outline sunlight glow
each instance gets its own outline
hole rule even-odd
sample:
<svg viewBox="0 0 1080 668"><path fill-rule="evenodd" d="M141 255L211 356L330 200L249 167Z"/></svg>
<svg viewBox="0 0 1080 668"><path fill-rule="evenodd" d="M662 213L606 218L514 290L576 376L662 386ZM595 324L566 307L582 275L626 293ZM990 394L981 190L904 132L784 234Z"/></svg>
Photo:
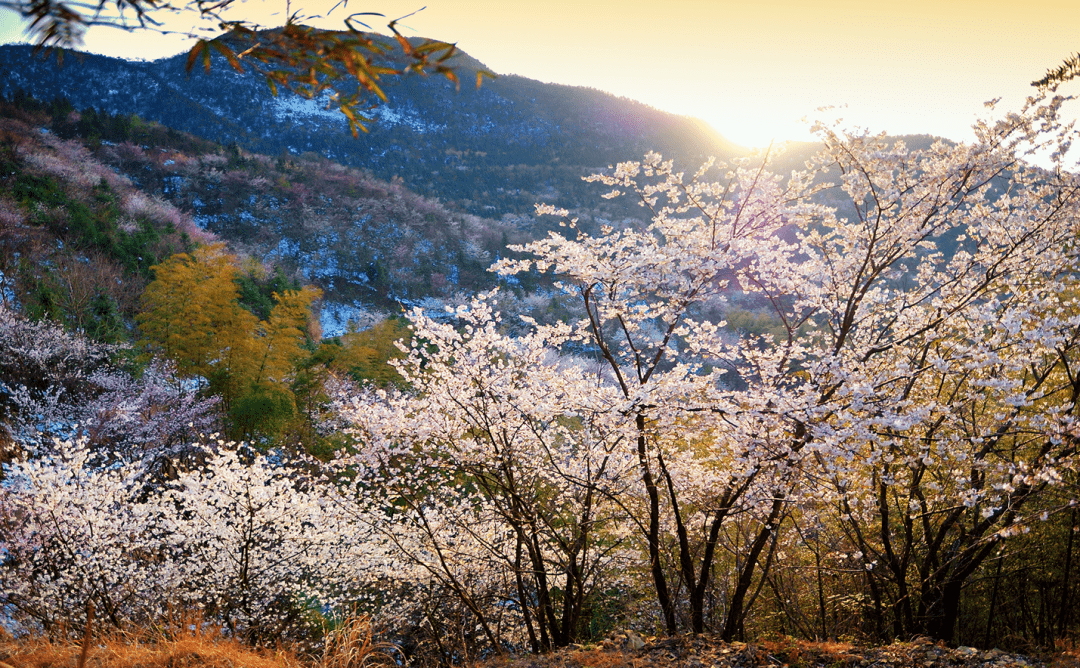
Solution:
<svg viewBox="0 0 1080 668"><path fill-rule="evenodd" d="M958 0L954 2L866 3L861 0L822 0L810 3L787 0L765 0L757 4L705 3L695 0L672 0L661 7L647 0L600 1L556 0L543 3L493 3L488 0L433 0L421 12L415 0L371 0L347 11L334 0L254 0L236 5L237 16L267 26L280 25L285 12L300 10L309 18L332 11L329 18L305 21L320 27L339 27L349 11L381 12L384 16L359 17L381 32L390 20L410 15L400 26L404 34L449 40L496 72L569 85L586 86L644 102L659 109L702 118L736 144L761 147L773 140L810 140L809 126L798 119L814 116L818 107L847 105L843 115L852 124L894 134L933 134L960 141L971 137L970 128L986 100L999 97L1019 101L1032 92L1028 84L1080 47L1073 27L1080 21L1080 3L1034 0L1021 11L1002 0ZM182 52L190 44L177 37L94 28L85 38L88 51L129 58L154 59ZM18 41L21 36L11 20L3 20L0 41Z"/></svg>

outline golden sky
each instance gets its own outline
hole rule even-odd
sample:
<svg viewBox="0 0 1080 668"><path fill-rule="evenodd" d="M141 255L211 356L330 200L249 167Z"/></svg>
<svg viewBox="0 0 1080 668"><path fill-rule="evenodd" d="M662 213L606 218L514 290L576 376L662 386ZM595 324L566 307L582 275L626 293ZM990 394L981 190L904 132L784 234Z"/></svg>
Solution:
<svg viewBox="0 0 1080 668"><path fill-rule="evenodd" d="M1011 109L1032 91L1027 84L1080 48L1080 1L1029 0L1025 3L994 0L879 2L872 0L764 0L748 1L652 0L597 1L427 0L426 8L404 21L405 33L451 41L496 72L517 74L550 82L594 87L674 112L701 117L735 142L754 147L775 140L811 138L800 118L815 115L817 107L847 105L836 113L849 124L897 133L930 133L964 141L985 100L1001 96ZM86 50L127 57L157 58L183 51L183 42L154 35L135 36L103 28L87 35ZM422 0L350 0L346 10L336 9L325 27L336 26L349 11L376 11L388 17L368 19L373 28L423 7ZM286 0L246 0L237 13L267 26L275 25L286 10ZM293 1L289 8L311 15L328 11L334 0ZM16 22L0 18L0 42L17 38Z"/></svg>

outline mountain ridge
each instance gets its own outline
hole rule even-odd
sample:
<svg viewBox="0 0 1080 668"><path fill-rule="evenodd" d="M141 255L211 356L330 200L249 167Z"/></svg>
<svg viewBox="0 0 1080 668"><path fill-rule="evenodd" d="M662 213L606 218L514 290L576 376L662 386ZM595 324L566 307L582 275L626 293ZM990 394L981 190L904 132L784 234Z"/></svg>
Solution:
<svg viewBox="0 0 1080 668"><path fill-rule="evenodd" d="M0 93L10 98L18 88L44 101L63 95L78 109L90 107L113 114L133 114L225 144L236 143L247 150L272 155L311 152L349 166L366 168L382 179L399 178L420 194L456 201L468 212L485 215L519 214L530 210L535 201L529 179L507 178L507 166L556 167L555 174L538 175L561 184L555 191L578 190L566 182L651 150L682 157L690 164L712 155L725 159L743 152L703 121L658 110L642 103L593 89L544 83L515 75L501 75L478 89L466 84L456 90L452 83L433 77L405 76L383 82L390 102L371 110L377 120L369 133L354 141L348 134L343 116L325 108L325 101L309 100L285 91L275 98L260 76L237 73L219 58L208 74L197 68L188 73L184 55L139 63L87 53L68 57L61 68L46 58L32 56L32 47L21 45L0 46ZM524 194L495 194L498 187L525 190ZM480 62L462 52L457 58L468 64ZM569 199L580 200L585 192L575 192Z"/></svg>

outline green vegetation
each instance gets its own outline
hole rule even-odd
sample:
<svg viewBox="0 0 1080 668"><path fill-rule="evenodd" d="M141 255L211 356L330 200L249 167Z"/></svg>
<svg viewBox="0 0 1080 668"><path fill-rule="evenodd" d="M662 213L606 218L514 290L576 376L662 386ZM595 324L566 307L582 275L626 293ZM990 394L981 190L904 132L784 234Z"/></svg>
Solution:
<svg viewBox="0 0 1080 668"><path fill-rule="evenodd" d="M146 278L150 276L150 267L159 261L191 245L190 239L168 222L161 228L145 216L139 216L132 220L124 218L117 195L103 179L91 189L88 197L80 197L72 193L55 177L23 173L15 175L9 184L11 194L27 211L31 223L48 229L61 239L66 240L80 250L96 250L116 261L125 271Z"/></svg>
<svg viewBox="0 0 1080 668"><path fill-rule="evenodd" d="M392 360L404 359L405 355L398 347L399 341L407 346L411 340L412 333L407 320L401 317L391 317L366 330L350 332L333 341L329 345L340 346L341 352L330 367L345 372L356 382L371 382L381 387L399 384L403 381L394 368L387 363Z"/></svg>
<svg viewBox="0 0 1080 668"><path fill-rule="evenodd" d="M312 492L318 462L288 455L303 452L328 461L339 448L362 453L325 492L354 483L351 499L371 503L365 521L395 520L376 531L398 543L405 569L432 554L408 597L426 607L397 627L439 647L442 662L530 643L535 651L595 639L631 624L639 631L721 630L727 640L782 634L886 640L920 634L985 646L1021 628L1008 642L1050 644L1075 629L1075 468L1023 480L1028 454L1041 447L1066 464L1076 457L1075 426L1044 428L1045 414L1074 415L1078 383L1069 371L1079 350L1073 324L1039 354L1042 366L972 365L963 343L981 351L994 319L961 314L937 332L942 317L878 319L867 295L917 288L881 270L864 289L835 292L853 303L824 299L795 314L783 295L825 272L803 274L795 253L789 266L768 255L771 231L741 248L758 248L779 272L770 309L746 296L725 314L728 332L709 329L720 317L715 227L692 245L680 221L634 248L622 246L618 226L606 227L607 247L629 249L610 266L634 268L605 284L591 249L567 254L585 314L608 321L578 323L594 362L583 363L581 340L547 329L548 341L513 336L509 320L445 322L389 318L370 328L321 341L316 318L320 292L294 271L301 260L322 271L347 254L357 256L343 274L383 299L470 291L482 284L481 269L515 233L512 223L497 228L313 155L268 159L232 145L201 154L130 142L151 125L88 111L76 113L60 100L19 114L51 114L53 134L26 131L18 114L2 120L0 192L0 286L5 304L103 341L134 342L143 360L167 358L161 385L216 402L214 430L249 443L231 470L245 473L260 456L287 509L319 504L284 502L293 491ZM532 267L504 272L507 300L543 320L572 320L570 303L539 290L543 268L562 264L554 249ZM1075 308L1063 286L1036 276L965 299L954 312L1001 298L1031 299L1024 332L1048 312ZM906 245L909 232L883 226L862 246L825 234L831 266L846 266L853 248L878 248L893 263L889 234ZM293 598L271 578L271 606L290 620L327 600L314 594ZM285 515L268 519L267 552L307 545L276 531L310 525ZM1016 264L1018 274L1075 234L1075 228L1056 231ZM320 580L330 565L356 565L356 554L304 566L304 577ZM1018 336L1001 357L1026 361L1034 336ZM380 605L403 605L384 581L370 581ZM289 248L298 245L290 262L263 263L267 248ZM518 611L528 632L497 638ZM328 545L363 531L330 524ZM228 244L201 230L184 211L196 211ZM1024 395L995 393L1003 383L1029 383ZM692 261L692 284L666 273ZM210 526L251 524L254 503L241 520L209 521ZM414 336L427 346L411 358L401 350ZM260 641L282 636L284 626L247 635ZM340 398L356 402L352 417L331 407ZM936 262L916 244L907 255L915 262ZM723 379L702 371L722 362L731 370ZM1015 424L1032 431L1030 443L1012 436ZM971 555L954 574L948 568L964 549ZM775 656L794 666L801 658L786 649ZM354 392L356 384L405 392ZM762 267L733 255L727 266ZM965 451L990 436L998 446ZM236 552L246 569L250 539ZM372 552L375 571L387 556ZM168 191L181 209L158 198ZM208 487L210 475L187 488ZM128 550L123 558L150 563Z"/></svg>
<svg viewBox="0 0 1080 668"><path fill-rule="evenodd" d="M11 101L0 101L0 251L0 268L7 300L19 305L22 311L33 318L48 318L103 342L129 341L139 292L152 275L151 267L173 254L194 248L196 228L177 211L162 201L142 194L127 180L92 159L80 143L33 129L35 125L71 126L82 131L112 133L152 127L135 119L88 113L77 115L63 98L46 104L19 93ZM158 126L153 133L169 134Z"/></svg>
<svg viewBox="0 0 1080 668"><path fill-rule="evenodd" d="M141 296L142 309L138 317L145 348L174 361L182 376L204 381L207 393L221 397L223 409L231 421L230 437L257 442L274 442L296 411L289 383L291 372L310 346L311 305L318 297L318 291L310 288L273 293L273 305L265 320L240 307L240 288L237 282L236 258L226 253L221 245L199 247L191 254L177 254L155 268L155 278Z"/></svg>
<svg viewBox="0 0 1080 668"><path fill-rule="evenodd" d="M352 332L324 343L317 342L313 311L320 292L312 287L299 287L279 273L267 274L249 265L245 273L239 269L239 259L217 243L177 255L154 267L155 279L148 284L140 299L141 309L137 318L143 337L141 346L176 363L180 376L201 382L207 395L220 397L230 437L266 445L287 443L310 452L323 452L326 448L316 426L329 398L324 386L332 375L344 375L359 383L370 382L382 387L401 381L387 361L404 356L395 343L410 336L405 321L392 317L363 332Z"/></svg>
<svg viewBox="0 0 1080 668"><path fill-rule="evenodd" d="M238 303L262 320L268 320L275 303L275 294L282 294L288 291L299 291L301 286L297 278L286 276L281 267L275 267L271 272L261 265L254 262L247 262L243 270L234 278L239 290Z"/></svg>
<svg viewBox="0 0 1080 668"><path fill-rule="evenodd" d="M196 228L188 217L162 200L148 195L88 154L85 147L100 150L119 146L131 165L146 166L149 152L130 142L147 142L154 152L175 158L158 158L155 166L184 156L183 150L223 157L227 165L251 175L231 186L238 191L249 186L248 180L275 173L264 161L243 153L235 146L223 148L133 116L113 116L90 109L77 112L62 98L45 104L21 93L0 104L0 209L0 282L5 301L33 319L51 320L102 343L137 343L140 350L172 360L180 377L198 381L203 396L220 398L220 425L230 437L328 455L343 444L320 433L318 426L331 399L325 387L334 376L384 386L399 380L386 361L401 354L391 342L409 334L401 320L393 319L367 332L354 332L321 344L313 310L320 294L280 265L269 267L251 259L242 260ZM321 180L304 167L283 161L282 167L299 183L314 185ZM37 132L27 123L49 125L54 135Z"/></svg>

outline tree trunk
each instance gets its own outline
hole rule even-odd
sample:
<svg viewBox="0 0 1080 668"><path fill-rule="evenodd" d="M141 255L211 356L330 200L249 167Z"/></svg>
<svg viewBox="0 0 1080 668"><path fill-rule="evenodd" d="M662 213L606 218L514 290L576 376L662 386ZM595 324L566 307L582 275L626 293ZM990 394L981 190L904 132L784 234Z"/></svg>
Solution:
<svg viewBox="0 0 1080 668"><path fill-rule="evenodd" d="M1060 599L1058 607L1057 632L1057 637L1064 637L1065 631L1070 620L1071 603L1070 580L1075 532L1074 528L1077 520L1077 512L1075 507L1071 512L1067 530L1068 534L1065 565L1060 588Z"/></svg>
<svg viewBox="0 0 1080 668"><path fill-rule="evenodd" d="M952 641L958 616L961 590L963 581L959 579L951 579L936 591L937 595L927 606L923 626L923 630L928 637L948 643Z"/></svg>
<svg viewBox="0 0 1080 668"><path fill-rule="evenodd" d="M767 519L755 538L739 576L736 588L728 611L722 638L726 642L732 642L741 631L743 619L745 615L744 606L745 597L753 582L753 577L758 560L773 531L783 509L783 499L781 495L774 501Z"/></svg>
<svg viewBox="0 0 1080 668"><path fill-rule="evenodd" d="M667 635L674 636L677 632L675 613L668 589L660 557L659 529L660 525L659 491L648 463L646 447L645 416L640 414L636 418L638 459L642 478L649 500L649 522L647 540L649 550L650 568L659 605L664 616Z"/></svg>

